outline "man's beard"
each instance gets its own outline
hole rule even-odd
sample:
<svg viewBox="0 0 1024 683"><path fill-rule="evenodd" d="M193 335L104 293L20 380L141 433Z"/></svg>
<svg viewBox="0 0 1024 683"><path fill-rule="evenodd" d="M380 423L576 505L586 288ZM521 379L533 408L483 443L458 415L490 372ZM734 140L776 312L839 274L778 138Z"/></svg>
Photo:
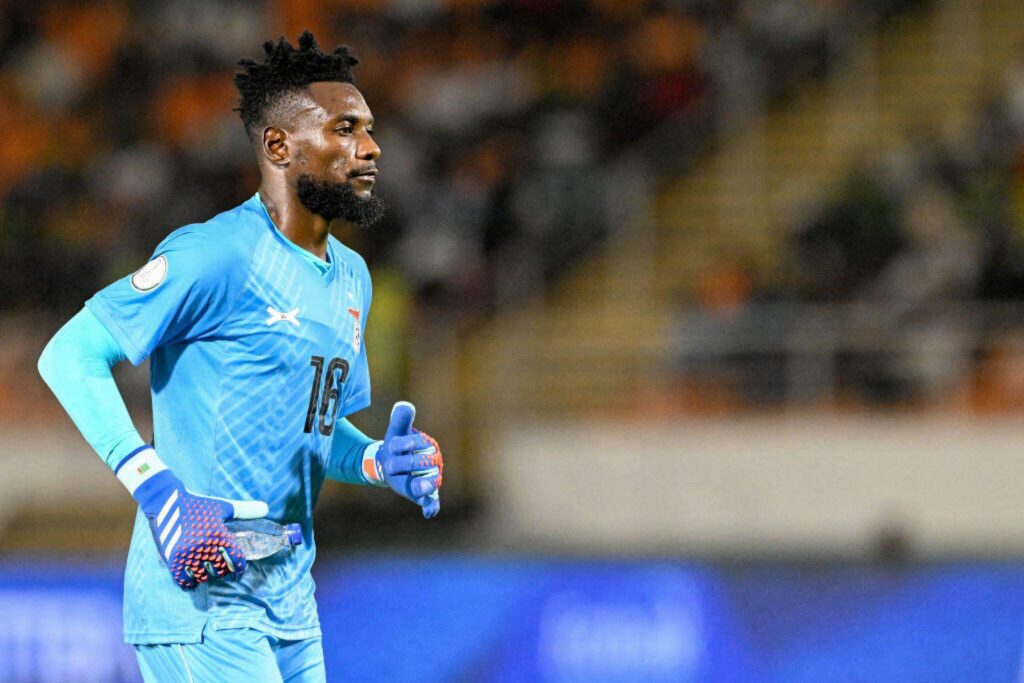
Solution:
<svg viewBox="0 0 1024 683"><path fill-rule="evenodd" d="M362 228L368 227L379 221L386 212L386 204L373 193L364 199L356 194L349 183L337 183L319 180L308 174L299 175L297 186L298 200L311 212L328 220L340 219L354 224Z"/></svg>

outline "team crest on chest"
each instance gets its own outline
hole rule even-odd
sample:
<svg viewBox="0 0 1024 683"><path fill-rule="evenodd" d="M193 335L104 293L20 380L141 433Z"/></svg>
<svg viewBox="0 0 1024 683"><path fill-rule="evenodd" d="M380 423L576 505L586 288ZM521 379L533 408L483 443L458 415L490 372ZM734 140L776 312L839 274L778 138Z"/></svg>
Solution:
<svg viewBox="0 0 1024 683"><path fill-rule="evenodd" d="M354 327L353 332L352 345L357 354L359 353L361 346L361 310L349 307L347 312L354 318Z"/></svg>

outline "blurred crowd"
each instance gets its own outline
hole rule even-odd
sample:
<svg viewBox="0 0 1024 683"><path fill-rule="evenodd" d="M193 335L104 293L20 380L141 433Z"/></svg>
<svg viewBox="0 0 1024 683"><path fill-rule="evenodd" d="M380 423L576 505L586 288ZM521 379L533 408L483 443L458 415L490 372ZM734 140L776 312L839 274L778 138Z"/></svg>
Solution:
<svg viewBox="0 0 1024 683"><path fill-rule="evenodd" d="M684 318L680 350L685 354L684 372L732 375L725 381L754 403L768 404L796 398L814 402L837 390L860 404L936 402L963 395L972 407L983 410L1024 406L1024 370L1019 361L1024 340L1019 331L1024 301L1024 57L979 102L966 135L946 136L929 131L909 131L904 144L853 170L836 193L782 244L778 271L764 274L740 262L723 263L706 281L701 303ZM793 367L817 353L830 376L816 386L794 387ZM757 349L746 342L757 338Z"/></svg>
<svg viewBox="0 0 1024 683"><path fill-rule="evenodd" d="M527 0L10 0L0 4L0 123L9 138L0 165L0 413L28 417L56 407L33 371L41 346L57 326L99 288L141 266L161 239L176 227L208 218L252 196L260 178L238 114L232 77L239 58L261 58L263 41L311 29L324 49L347 43L361 60L355 76L376 118L376 135L383 151L379 191L393 209L374 229L337 235L367 257L375 277L374 321L368 336L378 397L391 398L409 389L417 359L432 358L448 338L510 301L541 290L578 257L647 205L636 194L638 185L679 174L714 143L717 129L741 125L770 101L785 98L841 54L851 31L928 0ZM146 405L147 388L141 375L124 387L131 405Z"/></svg>
<svg viewBox="0 0 1024 683"><path fill-rule="evenodd" d="M488 310L496 299L551 277L607 231L609 222L630 212L630 197L621 195L623 167L645 156L656 168L673 170L709 143L708 129L732 103L719 94L755 86L769 95L783 93L802 77L826 67L836 32L862 18L877 18L914 0L520 0L332 0L185 0L167 1L11 0L0 5L0 119L10 142L0 160L0 308L72 311L98 287L138 267L165 233L180 225L206 218L250 196L259 179L237 114L231 77L238 58L259 55L262 41L312 28L325 48L346 42L361 59L356 80L375 113L383 155L380 191L394 207L386 224L363 234L344 235L378 267L385 258L404 276L414 301L436 318ZM657 130L666 131L655 146L642 144Z"/></svg>

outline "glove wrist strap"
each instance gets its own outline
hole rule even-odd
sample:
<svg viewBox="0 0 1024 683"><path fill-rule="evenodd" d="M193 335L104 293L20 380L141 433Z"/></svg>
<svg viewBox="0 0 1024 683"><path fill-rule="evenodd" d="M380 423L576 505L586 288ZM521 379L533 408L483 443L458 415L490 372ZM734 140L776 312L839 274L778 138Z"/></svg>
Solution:
<svg viewBox="0 0 1024 683"><path fill-rule="evenodd" d="M168 470L167 466L163 463L151 446L147 445L137 449L124 458L114 469L116 476L134 497L138 488L161 472Z"/></svg>
<svg viewBox="0 0 1024 683"><path fill-rule="evenodd" d="M381 467L377 459L377 455L384 441L376 441L366 446L364 450L362 460L361 474L366 483L373 486L382 487L387 487Z"/></svg>

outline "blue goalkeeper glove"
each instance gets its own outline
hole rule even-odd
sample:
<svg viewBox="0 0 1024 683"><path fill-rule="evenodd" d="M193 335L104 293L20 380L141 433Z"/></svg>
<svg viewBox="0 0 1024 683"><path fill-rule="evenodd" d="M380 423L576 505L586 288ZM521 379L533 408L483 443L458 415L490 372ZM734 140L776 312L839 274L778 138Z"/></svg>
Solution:
<svg viewBox="0 0 1024 683"><path fill-rule="evenodd" d="M420 506L424 517L428 519L436 516L440 510L439 490L443 476L443 457L437 441L428 435L412 427L416 407L405 401L394 404L389 426L383 440L372 443L364 452L363 473L371 484L390 487L395 492Z"/></svg>
<svg viewBox="0 0 1024 683"><path fill-rule="evenodd" d="M241 576L246 568L246 558L223 522L232 519L255 519L264 517L269 511L266 503L258 501L236 501L193 494L163 463L152 448L147 446L132 453L117 466L115 473L139 504L148 521L159 551L175 582L184 590L190 590L211 579L230 575Z"/></svg>

